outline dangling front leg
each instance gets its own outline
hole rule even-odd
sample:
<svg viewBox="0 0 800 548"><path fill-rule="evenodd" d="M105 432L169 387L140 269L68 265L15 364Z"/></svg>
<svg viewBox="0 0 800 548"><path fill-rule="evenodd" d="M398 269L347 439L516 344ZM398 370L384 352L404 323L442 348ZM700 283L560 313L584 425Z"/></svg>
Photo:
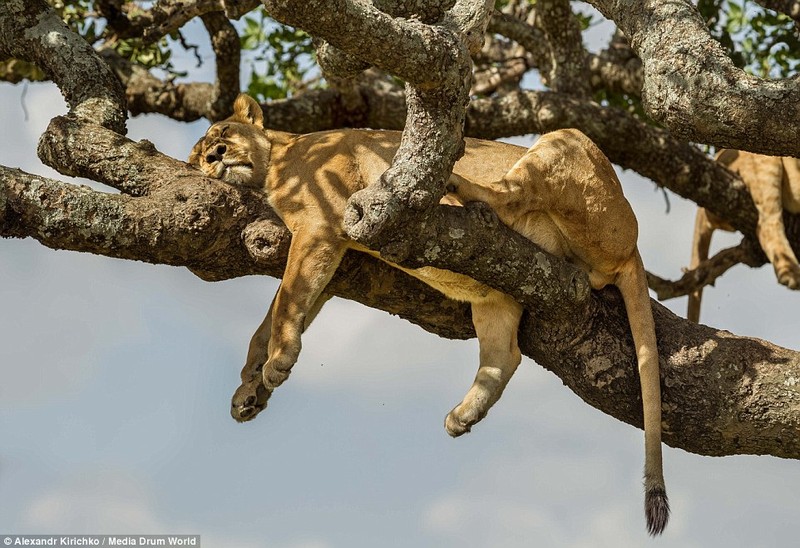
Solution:
<svg viewBox="0 0 800 548"><path fill-rule="evenodd" d="M330 230L319 228L294 232L283 278L272 306L271 332L268 347L268 358L262 370L263 383L267 391L272 391L286 380L298 358L301 347L300 336L317 300L329 282L340 262L346 249L344 242L336 237Z"/></svg>
<svg viewBox="0 0 800 548"><path fill-rule="evenodd" d="M517 334L522 311L521 306L510 297L502 293L493 290L486 300L472 303L473 323L479 340L480 354L480 365L473 384L460 404L449 413L445 420L445 428L451 436L456 437L470 431L471 427L482 419L491 407L496 403L520 362L521 356L517 341Z"/></svg>
<svg viewBox="0 0 800 548"><path fill-rule="evenodd" d="M264 385L262 374L263 365L267 360L272 321L273 300L269 308L268 313L252 337L249 346L246 362L241 372L241 384L234 393L231 403L231 416L239 422L244 422L252 419L267 406L267 402L271 394ZM317 299L312 308L307 315L303 331L307 329L323 306L330 298L330 294L322 293Z"/></svg>

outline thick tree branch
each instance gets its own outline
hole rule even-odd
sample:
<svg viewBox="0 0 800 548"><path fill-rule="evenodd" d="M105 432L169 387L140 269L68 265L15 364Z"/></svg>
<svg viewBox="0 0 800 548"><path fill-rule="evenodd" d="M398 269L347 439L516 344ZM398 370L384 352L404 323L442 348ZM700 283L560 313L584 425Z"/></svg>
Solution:
<svg viewBox="0 0 800 548"><path fill-rule="evenodd" d="M216 121L226 118L232 114L232 105L240 90L240 56L241 52L239 36L236 30L223 12L208 12L201 16L204 25L210 37L216 65L215 99L210 108L210 121Z"/></svg>
<svg viewBox="0 0 800 548"><path fill-rule="evenodd" d="M200 176L175 178L160 186L159 194L137 198L96 192L0 167L0 237L33 237L54 248L82 250L118 257L189 266L210 280L250 274L280 275L286 260L286 231L274 217L268 217L262 198ZM654 303L663 381L665 442L701 454L767 454L800 459L800 382L800 354L759 340L739 337L680 319ZM546 308L524 319L519 338L522 351L556 374L586 402L630 424L641 427L641 407L636 363L624 308L617 290L610 289L596 293L568 317L550 316ZM396 313L443 337L472 337L466 306L449 301L411 278L367 256L355 254L346 259L329 289L335 294ZM251 254L242 234L256 226L264 248L276 243L275 253Z"/></svg>
<svg viewBox="0 0 800 548"><path fill-rule="evenodd" d="M589 95L590 91L587 66L587 53L582 46L582 36L580 26L571 9L569 0L541 0L536 4L538 20L548 45L550 73L546 79L550 88L554 91L573 94L584 97Z"/></svg>
<svg viewBox="0 0 800 548"><path fill-rule="evenodd" d="M427 210L435 204L444 192L444 185L455 162L463 150L464 110L468 102L471 79L471 53L479 50L493 3L488 0L456 0L433 26L413 18L393 17L369 3L350 0L321 0L299 3L263 0L272 17L285 23L300 27L338 50L337 55L352 66L352 57L374 65L406 80L407 117L400 146L391 166L376 184L353 195L345 215L345 227L350 237L373 249L380 250L393 243L395 229L401 224L421 224ZM391 252L396 259L398 247L394 247Z"/></svg>
<svg viewBox="0 0 800 548"><path fill-rule="evenodd" d="M696 8L686 0L667 2L659 0L634 1L628 0L591 0L591 4L613 21L630 40L632 46L644 64L643 104L651 117L664 125L676 136L691 141L773 155L800 156L800 148L796 128L800 126L800 83L797 79L763 80L747 74L735 67L722 48L710 35Z"/></svg>
<svg viewBox="0 0 800 548"><path fill-rule="evenodd" d="M124 134L127 111L122 87L109 68L96 54L88 43L70 30L50 7L42 0L7 0L0 11L0 56L10 56L34 63L45 71L51 79L57 82L73 114Z"/></svg>
<svg viewBox="0 0 800 548"><path fill-rule="evenodd" d="M39 155L49 165L59 165L66 174L90 178L134 196L147 195L158 189L162 182L173 178L191 177L196 175L194 170L158 152L151 142L144 140L136 143L110 130L71 116L60 116L52 119L39 144Z"/></svg>
<svg viewBox="0 0 800 548"><path fill-rule="evenodd" d="M452 66L452 35L440 27L427 25L418 20L393 17L377 9L370 3L351 0L315 0L303 2L292 2L273 0L264 0L264 4L271 16L285 24L301 28L316 37L324 40L339 50L398 76L407 82L426 87L439 86L444 82L457 78L458 70Z"/></svg>
<svg viewBox="0 0 800 548"><path fill-rule="evenodd" d="M129 111L133 115L145 113L160 113L175 120L189 122L205 117L210 120L215 117L211 109L217 95L215 85L208 83L175 83L169 80L162 80L154 76L149 70L122 57L113 50L106 48L99 53L112 69L121 82L125 85Z"/></svg>

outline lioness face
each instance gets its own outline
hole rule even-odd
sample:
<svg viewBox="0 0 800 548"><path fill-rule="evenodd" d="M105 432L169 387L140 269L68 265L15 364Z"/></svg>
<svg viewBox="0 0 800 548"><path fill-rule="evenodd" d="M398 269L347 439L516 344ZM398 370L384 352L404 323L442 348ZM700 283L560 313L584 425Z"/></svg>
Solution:
<svg viewBox="0 0 800 548"><path fill-rule="evenodd" d="M262 129L253 124L230 121L223 121L211 126L204 137L194 146L189 157L189 163L198 167L208 176L220 179L231 184L255 188L263 188L269 163L270 144Z"/></svg>

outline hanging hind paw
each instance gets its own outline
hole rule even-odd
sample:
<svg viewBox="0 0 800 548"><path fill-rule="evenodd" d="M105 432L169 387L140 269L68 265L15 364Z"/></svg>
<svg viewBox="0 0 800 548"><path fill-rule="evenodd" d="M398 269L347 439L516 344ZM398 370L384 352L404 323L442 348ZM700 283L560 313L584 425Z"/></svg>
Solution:
<svg viewBox="0 0 800 548"><path fill-rule="evenodd" d="M470 431L472 426L481 420L485 415L487 411L482 411L478 405L462 402L451 411L445 418L445 428L448 434L453 437L458 437Z"/></svg>

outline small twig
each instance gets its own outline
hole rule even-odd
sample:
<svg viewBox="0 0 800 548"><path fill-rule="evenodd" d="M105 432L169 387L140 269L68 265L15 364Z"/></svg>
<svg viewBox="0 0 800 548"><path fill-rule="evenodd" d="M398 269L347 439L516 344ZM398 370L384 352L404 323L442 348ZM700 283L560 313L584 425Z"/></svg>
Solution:
<svg viewBox="0 0 800 548"><path fill-rule="evenodd" d="M203 62L202 56L200 54L198 45L189 43L182 32L179 29L177 32L177 37L180 44L185 51L191 51L195 58L197 63L195 68L199 68L202 66Z"/></svg>
<svg viewBox="0 0 800 548"><path fill-rule="evenodd" d="M695 269L685 269L684 274L679 280L673 281L663 279L647 271L648 286L655 291L659 300L666 300L687 295L708 285L714 286L715 280L732 267L739 263L752 264L753 262L746 240L742 240L738 245L721 251L709 259L700 263Z"/></svg>

